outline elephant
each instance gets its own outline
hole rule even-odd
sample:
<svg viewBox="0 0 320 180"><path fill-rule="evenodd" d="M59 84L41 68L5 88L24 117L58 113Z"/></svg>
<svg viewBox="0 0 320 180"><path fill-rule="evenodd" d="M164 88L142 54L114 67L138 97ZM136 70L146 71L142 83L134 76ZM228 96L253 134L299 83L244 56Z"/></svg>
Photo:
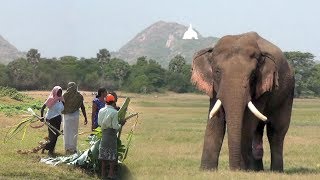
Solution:
<svg viewBox="0 0 320 180"><path fill-rule="evenodd" d="M210 98L208 117L204 138L204 142L200 168L206 170L214 170L218 169L218 161L221 148L226 130L227 130L229 156L229 166L230 170L263 170L263 153L262 138L265 125L271 154L271 170L283 172L283 147L284 139L289 127L291 116L295 82L294 75L294 71L286 59L282 51L275 45L260 36L255 32L249 32L238 35L227 35L223 37L216 43L214 47L203 49L195 53L192 62L192 70L191 81L195 84L198 89L206 93Z"/></svg>

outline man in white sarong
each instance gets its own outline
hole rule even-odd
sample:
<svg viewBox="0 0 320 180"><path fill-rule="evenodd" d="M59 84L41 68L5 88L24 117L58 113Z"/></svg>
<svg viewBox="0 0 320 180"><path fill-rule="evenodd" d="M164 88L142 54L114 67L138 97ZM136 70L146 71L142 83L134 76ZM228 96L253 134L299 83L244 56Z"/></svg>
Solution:
<svg viewBox="0 0 320 180"><path fill-rule="evenodd" d="M64 111L62 112L64 115L63 123L64 143L64 147L67 155L68 154L72 154L77 152L78 126L79 128L79 108L81 108L83 115L85 119L84 123L86 126L87 122L87 119L85 107L83 101L83 97L78 91L77 85L73 82L69 82L68 85L67 91L63 94L63 98L65 99L65 104Z"/></svg>

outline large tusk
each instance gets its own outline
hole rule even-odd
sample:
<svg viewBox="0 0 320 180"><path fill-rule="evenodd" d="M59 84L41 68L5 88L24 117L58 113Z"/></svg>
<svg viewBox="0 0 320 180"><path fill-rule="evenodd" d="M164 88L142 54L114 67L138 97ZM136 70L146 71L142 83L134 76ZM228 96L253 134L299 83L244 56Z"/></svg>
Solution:
<svg viewBox="0 0 320 180"><path fill-rule="evenodd" d="M218 99L215 104L213 108L211 110L209 114L209 119L211 119L219 109L220 108L222 103L220 103L222 102Z"/></svg>
<svg viewBox="0 0 320 180"><path fill-rule="evenodd" d="M268 120L266 119L268 118L261 113L259 111L253 104L251 101L248 103L248 107L255 116L260 119L264 121Z"/></svg>

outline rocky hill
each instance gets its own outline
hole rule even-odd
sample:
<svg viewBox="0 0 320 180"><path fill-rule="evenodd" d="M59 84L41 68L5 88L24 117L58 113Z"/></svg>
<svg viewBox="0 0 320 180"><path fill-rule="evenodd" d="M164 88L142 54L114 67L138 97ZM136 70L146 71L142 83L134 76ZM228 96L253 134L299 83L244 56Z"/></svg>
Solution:
<svg viewBox="0 0 320 180"><path fill-rule="evenodd" d="M159 62L162 66L167 67L171 59L175 56L179 54L183 56L189 64L191 63L192 57L195 52L203 48L207 47L212 46L217 42L218 38L214 37L203 37L199 32L195 30L198 34L198 39L182 39L183 35L189 27L176 23L160 21L153 24L141 32L136 35L135 37L122 47L113 55L117 57L125 60L132 64L136 61L137 57L146 56L155 60Z"/></svg>
<svg viewBox="0 0 320 180"><path fill-rule="evenodd" d="M8 64L11 61L20 57L22 57L25 55L22 52L18 51L18 49L12 45L0 35L0 63L4 64Z"/></svg>

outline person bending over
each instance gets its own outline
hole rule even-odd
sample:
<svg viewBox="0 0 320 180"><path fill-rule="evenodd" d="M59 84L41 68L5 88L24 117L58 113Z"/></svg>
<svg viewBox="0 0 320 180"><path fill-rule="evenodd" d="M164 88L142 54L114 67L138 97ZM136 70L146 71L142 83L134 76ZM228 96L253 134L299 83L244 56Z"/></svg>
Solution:
<svg viewBox="0 0 320 180"><path fill-rule="evenodd" d="M41 109L41 117L43 117L40 121L44 121L44 116L43 116L45 107L46 108L47 106L49 110L47 112L45 118L48 123L58 130L60 130L61 120L62 122L61 112L63 111L64 107L64 100L62 96L62 89L60 86L56 86L52 89L51 93L43 105ZM43 154L45 150L48 150L48 155L50 156L54 156L54 151L56 144L58 136L60 135L59 132L53 130L48 128L48 132L49 142L43 149L42 152Z"/></svg>

